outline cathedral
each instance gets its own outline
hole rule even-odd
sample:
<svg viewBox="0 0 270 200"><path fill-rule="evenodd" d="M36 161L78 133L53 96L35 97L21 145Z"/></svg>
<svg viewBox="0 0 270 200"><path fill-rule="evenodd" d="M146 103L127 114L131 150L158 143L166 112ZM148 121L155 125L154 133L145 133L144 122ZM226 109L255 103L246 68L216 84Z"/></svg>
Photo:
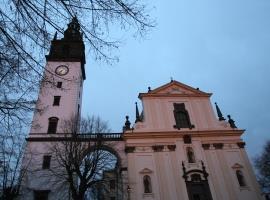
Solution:
<svg viewBox="0 0 270 200"><path fill-rule="evenodd" d="M138 94L144 110L140 112L136 104L136 121L132 125L127 115L123 131L118 133L103 134L104 145L109 142L114 144L112 152L117 157L117 168L104 172L103 179L109 180L108 187L110 191L107 196L99 195L95 197L85 196L84 199L135 200L262 200L260 189L245 149L245 142L240 138L244 133L244 129L239 129L232 118L228 115L227 121L216 103L214 109L210 101L211 94L172 79L170 82L155 89L148 88L148 92ZM60 126L61 122L74 116L80 117L82 101L83 83L86 78L85 69L85 49L79 24L76 18L73 18L65 32L63 39L58 39L56 34L52 41L50 51L46 58L46 63L43 80L41 85L30 132L27 138L27 143L23 163L23 167L27 166L23 178L20 195L20 199L39 200L49 200L72 199L68 185L62 184L64 180L50 173L50 169L54 164L54 155L50 153L50 147L54 144L66 140L64 127ZM85 135L79 139L83 143L96 137ZM114 178L118 176L117 185ZM98 187L92 190L99 192ZM59 170L62 166L56 166Z"/></svg>

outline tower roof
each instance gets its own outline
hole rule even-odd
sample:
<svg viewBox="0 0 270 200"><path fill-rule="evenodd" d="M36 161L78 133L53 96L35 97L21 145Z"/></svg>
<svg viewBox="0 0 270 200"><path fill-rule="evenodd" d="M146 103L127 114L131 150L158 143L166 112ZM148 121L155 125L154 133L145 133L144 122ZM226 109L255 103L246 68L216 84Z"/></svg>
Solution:
<svg viewBox="0 0 270 200"><path fill-rule="evenodd" d="M85 79L86 78L84 64L85 66L85 48L81 31L80 30L80 25L77 18L73 16L73 18L69 24L68 23L68 27L64 32L64 37L61 39L57 39L57 32L54 37L54 38L51 42L51 46L50 51L48 55L46 55L46 60L49 61L56 61L77 62L81 62L81 67L83 79Z"/></svg>

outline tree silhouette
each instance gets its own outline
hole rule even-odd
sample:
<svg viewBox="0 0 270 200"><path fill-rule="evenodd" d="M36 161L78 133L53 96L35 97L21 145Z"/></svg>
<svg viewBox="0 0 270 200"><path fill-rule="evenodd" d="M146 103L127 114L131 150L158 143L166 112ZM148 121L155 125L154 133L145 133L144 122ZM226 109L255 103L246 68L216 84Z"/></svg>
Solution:
<svg viewBox="0 0 270 200"><path fill-rule="evenodd" d="M102 121L99 117L89 117L80 121L80 130L81 136L77 131L77 119L75 118L64 123L65 132L69 134L65 136L63 141L55 143L51 148L52 162L54 163L50 169L51 174L68 186L71 196L75 200L83 200L87 196L93 196L95 192L106 197L106 187L108 180L103 176L110 171L117 174L117 158L111 153L104 148L105 143L102 138L102 134L109 134L110 131L106 122ZM93 137L89 140L85 140L85 137L89 136L89 134ZM110 143L106 143L107 147L112 145ZM119 191L117 193L119 196Z"/></svg>
<svg viewBox="0 0 270 200"><path fill-rule="evenodd" d="M124 31L132 29L140 36L144 34L149 28L153 27L154 23L147 14L147 7L138 0L131 1L125 0L87 0L83 1L77 0L42 0L36 1L14 0L1 0L0 17L0 121L0 125L11 132L12 126L28 122L29 117L26 113L32 112L35 102L34 100L41 81L43 79L44 63L44 56L48 51L49 45L55 31L61 34L63 34L66 25L72 18L76 16L80 24L84 39L91 54L97 59L110 63L117 59L112 53L112 49L117 49L120 41L109 39L114 37L111 30Z"/></svg>
<svg viewBox="0 0 270 200"><path fill-rule="evenodd" d="M262 155L257 156L254 161L255 163L255 168L256 168L258 173L257 176L259 182L261 186L263 191L266 193L270 193L270 141L267 141L261 154Z"/></svg>

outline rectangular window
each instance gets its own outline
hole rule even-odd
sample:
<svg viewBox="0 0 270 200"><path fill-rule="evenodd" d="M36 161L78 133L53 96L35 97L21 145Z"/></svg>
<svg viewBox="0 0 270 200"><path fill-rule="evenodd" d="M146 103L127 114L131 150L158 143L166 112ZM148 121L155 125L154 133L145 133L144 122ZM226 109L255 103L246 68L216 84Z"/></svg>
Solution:
<svg viewBox="0 0 270 200"><path fill-rule="evenodd" d="M60 100L61 96L54 96L53 106L59 106L60 104Z"/></svg>
<svg viewBox="0 0 270 200"><path fill-rule="evenodd" d="M62 82L57 82L57 88L62 88Z"/></svg>
<svg viewBox="0 0 270 200"><path fill-rule="evenodd" d="M176 125L174 125L174 128L180 129L181 128L194 128L194 125L191 124L188 112L185 108L185 104L183 103L174 103L174 114Z"/></svg>
<svg viewBox="0 0 270 200"><path fill-rule="evenodd" d="M45 155L44 154L43 159L42 169L49 169L50 168L51 156L49 155Z"/></svg>
<svg viewBox="0 0 270 200"><path fill-rule="evenodd" d="M115 188L115 180L110 180L110 190L114 190Z"/></svg>
<svg viewBox="0 0 270 200"><path fill-rule="evenodd" d="M47 190L34 190L34 200L48 200L49 192L51 191Z"/></svg>

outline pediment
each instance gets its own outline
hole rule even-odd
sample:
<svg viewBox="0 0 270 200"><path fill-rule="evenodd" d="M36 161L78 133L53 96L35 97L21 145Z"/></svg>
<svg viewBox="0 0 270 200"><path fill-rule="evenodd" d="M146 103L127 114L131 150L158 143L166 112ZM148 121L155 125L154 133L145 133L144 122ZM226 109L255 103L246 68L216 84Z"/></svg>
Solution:
<svg viewBox="0 0 270 200"><path fill-rule="evenodd" d="M149 168L145 168L139 172L142 174L147 174L152 173L152 169L151 171Z"/></svg>
<svg viewBox="0 0 270 200"><path fill-rule="evenodd" d="M141 93L142 96L146 96L150 95L151 96L155 96L164 95L169 96L171 95L176 96L180 95L181 96L211 96L211 94L210 93L206 93L198 89L196 89L187 85L184 84L177 81L171 81L171 82L164 85L148 92L149 93Z"/></svg>
<svg viewBox="0 0 270 200"><path fill-rule="evenodd" d="M244 167L238 163L235 163L232 167L233 169L237 169L242 168Z"/></svg>

